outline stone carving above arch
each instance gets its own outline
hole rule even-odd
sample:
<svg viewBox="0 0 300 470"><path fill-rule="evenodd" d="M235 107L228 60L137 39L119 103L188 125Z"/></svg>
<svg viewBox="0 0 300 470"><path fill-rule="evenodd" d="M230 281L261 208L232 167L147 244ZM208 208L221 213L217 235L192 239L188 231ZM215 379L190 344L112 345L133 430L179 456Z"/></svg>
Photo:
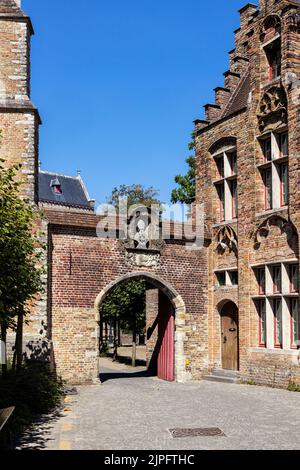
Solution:
<svg viewBox="0 0 300 470"><path fill-rule="evenodd" d="M219 229L219 230L216 237L217 246L216 250L218 254L223 254L228 250L230 253L233 252L237 255L238 247L238 239L236 233L231 226L227 225Z"/></svg>
<svg viewBox="0 0 300 470"><path fill-rule="evenodd" d="M277 227L280 231L281 235L285 234L287 238L287 242L290 248L296 253L298 252L298 234L296 229L292 223L285 219L277 215L274 215L264 220L252 234L254 241L254 247L257 251L261 246L262 242L269 237L272 228Z"/></svg>
<svg viewBox="0 0 300 470"><path fill-rule="evenodd" d="M160 218L161 208L158 206L149 207L136 205L131 208L127 222L127 238L122 242L126 250L135 250L138 252L161 252L165 245L165 243L161 235L161 229Z"/></svg>
<svg viewBox="0 0 300 470"><path fill-rule="evenodd" d="M157 268L160 264L161 257L160 253L145 251L139 251L139 252L131 250L127 250L126 253L126 261L129 266L138 267L146 267L151 268L149 267Z"/></svg>
<svg viewBox="0 0 300 470"><path fill-rule="evenodd" d="M285 91L282 86L273 86L265 92L262 96L259 104L258 115L257 115L260 131L263 132L275 130L283 125L287 123L287 99Z"/></svg>

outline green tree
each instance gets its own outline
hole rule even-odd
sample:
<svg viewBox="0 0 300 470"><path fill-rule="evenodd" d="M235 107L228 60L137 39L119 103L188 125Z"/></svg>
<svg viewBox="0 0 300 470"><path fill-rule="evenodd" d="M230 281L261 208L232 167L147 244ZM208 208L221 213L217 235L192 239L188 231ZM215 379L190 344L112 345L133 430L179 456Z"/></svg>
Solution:
<svg viewBox="0 0 300 470"><path fill-rule="evenodd" d="M132 364L135 365L136 359L136 350L137 334L144 332L146 324L145 299L146 295L146 282L143 280L133 280L122 284L113 289L108 295L100 308L100 312L102 320L102 332L103 330L103 322L113 323L115 333L118 327L120 328L132 331L133 335L133 347ZM117 188L114 188L111 195L108 199L108 203L119 209L119 200L127 198L129 207L137 205L142 205L146 207L150 207L155 204L164 207L158 198L159 192L152 187L146 188L140 184L122 185Z"/></svg>
<svg viewBox="0 0 300 470"><path fill-rule="evenodd" d="M144 333L146 324L145 305L146 282L142 279L137 280L132 280L121 284L112 289L100 307L101 322L113 324L115 337L114 340L116 344L117 342L116 334L118 327L122 329L132 331L133 335L133 352L132 365L135 366L136 354L135 347L137 340L137 335Z"/></svg>
<svg viewBox="0 0 300 470"><path fill-rule="evenodd" d="M41 270L38 266L41 254L41 247L36 233L34 236L34 224L36 217L35 211L29 202L19 197L22 184L18 178L21 166L15 165L7 169L3 165L4 161L0 159L0 315L1 339L6 345L7 329L16 329L16 347L17 369L22 365L22 333L24 320L29 310L33 305L37 294L42 291ZM3 372L6 373L6 365L3 365Z"/></svg>
<svg viewBox="0 0 300 470"><path fill-rule="evenodd" d="M153 204L161 204L158 198L159 192L152 187L146 188L139 184L132 185L122 185L117 188L114 188L111 195L107 202L117 208L119 207L119 199L128 199L128 207L140 204L149 207Z"/></svg>
<svg viewBox="0 0 300 470"><path fill-rule="evenodd" d="M196 198L196 169L195 146L195 135L196 134L192 133L192 140L188 147L190 151L194 151L194 155L189 156L186 160L186 162L189 166L189 170L185 176L179 175L175 176L175 182L179 187L173 190L171 196L171 200L173 204L177 203L190 204L194 202Z"/></svg>

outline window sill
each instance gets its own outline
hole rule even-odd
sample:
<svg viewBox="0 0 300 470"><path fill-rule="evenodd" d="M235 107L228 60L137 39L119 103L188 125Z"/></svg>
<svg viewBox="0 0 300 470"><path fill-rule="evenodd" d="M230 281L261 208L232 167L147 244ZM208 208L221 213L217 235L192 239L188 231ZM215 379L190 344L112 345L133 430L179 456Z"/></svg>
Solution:
<svg viewBox="0 0 300 470"><path fill-rule="evenodd" d="M277 213L285 212L288 210L289 206L284 206L280 208L278 208L265 210L256 213L256 218L261 218L270 215L274 215Z"/></svg>
<svg viewBox="0 0 300 470"><path fill-rule="evenodd" d="M224 268L220 269L216 269L215 268L214 273L220 273L228 271L230 272L234 271L238 271L238 267L236 266L234 267Z"/></svg>
<svg viewBox="0 0 300 470"><path fill-rule="evenodd" d="M281 82L281 78L283 77L279 76L277 77L272 79L268 79L261 87L262 91L263 90L270 87L271 86L275 86L273 85L280 84Z"/></svg>
<svg viewBox="0 0 300 470"><path fill-rule="evenodd" d="M229 224L234 224L238 222L238 220L236 217L235 219L223 221L215 224L214 223L212 227L215 228L219 228L225 226Z"/></svg>
<svg viewBox="0 0 300 470"><path fill-rule="evenodd" d="M281 37L281 33L277 32L275 32L274 36L270 39L266 41L261 45L261 49L263 49L267 46L268 46Z"/></svg>
<svg viewBox="0 0 300 470"><path fill-rule="evenodd" d="M237 289L238 287L238 285L227 285L223 286L215 286L215 291L225 290L232 289Z"/></svg>
<svg viewBox="0 0 300 470"><path fill-rule="evenodd" d="M279 157L272 160L273 163L278 164L287 163L289 161L289 157L287 156L279 156Z"/></svg>
<svg viewBox="0 0 300 470"><path fill-rule="evenodd" d="M213 181L213 185L216 186L217 186L225 182L225 177L218 179Z"/></svg>
<svg viewBox="0 0 300 470"><path fill-rule="evenodd" d="M295 357L299 357L300 351L298 350L290 349L274 348L270 348L257 347L253 348L249 348L249 352L254 353L260 353L274 355L287 355Z"/></svg>
<svg viewBox="0 0 300 470"><path fill-rule="evenodd" d="M266 161L257 165L257 169L260 171L262 171L271 167L271 165L274 160L269 160L271 161Z"/></svg>
<svg viewBox="0 0 300 470"><path fill-rule="evenodd" d="M266 294L259 294L253 295L251 296L252 300L256 300L275 299L287 298L291 299L294 298L298 299L299 298L299 294L297 293L281 293L277 294L270 293Z"/></svg>

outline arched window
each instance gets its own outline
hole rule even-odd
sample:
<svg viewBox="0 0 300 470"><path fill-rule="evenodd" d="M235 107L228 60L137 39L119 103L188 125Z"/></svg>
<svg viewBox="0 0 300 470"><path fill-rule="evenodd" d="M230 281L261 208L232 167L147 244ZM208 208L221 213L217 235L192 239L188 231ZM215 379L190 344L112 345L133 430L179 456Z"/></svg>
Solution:
<svg viewBox="0 0 300 470"><path fill-rule="evenodd" d="M269 15L264 21L262 26L261 35L261 40L263 43L263 47L265 55L267 65L266 76L266 81L271 81L276 79L281 76L281 64L282 60L281 55L281 21L279 16L275 15Z"/></svg>

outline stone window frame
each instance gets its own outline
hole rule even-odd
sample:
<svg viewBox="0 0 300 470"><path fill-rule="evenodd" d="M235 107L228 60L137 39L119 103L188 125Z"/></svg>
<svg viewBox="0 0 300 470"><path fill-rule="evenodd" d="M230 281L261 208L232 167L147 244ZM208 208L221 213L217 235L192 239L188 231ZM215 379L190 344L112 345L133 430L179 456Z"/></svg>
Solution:
<svg viewBox="0 0 300 470"><path fill-rule="evenodd" d="M282 30L281 19L279 15L275 14L271 14L264 18L262 25L260 37L261 43L261 70L263 79L262 80L264 84L268 84L281 79L282 73ZM273 53L272 49L279 51L280 57L280 73L274 76L272 72L272 66L270 62L270 53Z"/></svg>
<svg viewBox="0 0 300 470"><path fill-rule="evenodd" d="M300 291L298 278L298 289L295 293L291 286L290 267L296 265L299 272L299 260L293 259L255 265L251 266L254 276L254 280L255 290L251 296L254 303L258 321L258 343L260 347L270 350L275 349L280 349L286 351L299 348L300 343L295 345L293 334L293 321L292 300L297 298L299 307ZM276 339L276 320L274 308L277 300L281 300L281 316L282 340L280 345ZM265 302L266 317L265 321L266 327L266 340L264 344L261 340L261 310L260 306L261 302ZM281 292L276 292L274 288L273 269L280 265L281 271ZM259 273L263 268L265 271L265 293L262 293L259 283ZM300 335L297 341L300 342Z"/></svg>
<svg viewBox="0 0 300 470"><path fill-rule="evenodd" d="M281 78L282 70L282 46L281 39L280 35L276 36L276 37L266 44L263 47L266 58L268 70L268 81L271 82L275 80L279 80ZM279 64L277 64L277 68L275 69L276 58L278 59L279 56Z"/></svg>
<svg viewBox="0 0 300 470"><path fill-rule="evenodd" d="M219 204L218 217L218 223L226 223L235 222L238 218L238 182L237 159L237 146L232 144L231 145L225 146L221 148L217 151L211 154L213 160L215 164L215 173L217 176L213 183L215 188ZM232 156L235 155L234 161L232 161ZM236 197L233 196L235 192Z"/></svg>
<svg viewBox="0 0 300 470"><path fill-rule="evenodd" d="M286 155L282 154L282 140L283 136L287 136L288 148L289 148L289 134L287 128L285 127L276 131L270 131L258 137L259 150L258 155L257 169L260 175L260 179L263 189L263 200L261 204L261 212L270 211L274 211L286 208L289 206L289 149ZM266 141L271 141L271 159L267 158L264 152ZM271 172L271 194L269 199L268 195L268 187L266 178L267 172ZM286 176L287 174L286 184L284 183L283 176L284 176L283 167L287 167ZM287 200L283 198L285 193ZM270 199L270 205L268 202Z"/></svg>
<svg viewBox="0 0 300 470"><path fill-rule="evenodd" d="M218 269L214 271L217 283L216 286L218 288L226 288L231 287L235 288L239 286L239 281L237 284L233 283L232 277L231 275L236 272L238 276L238 267L232 267L234 268ZM221 285L218 281L219 276L225 274L225 283Z"/></svg>
<svg viewBox="0 0 300 470"><path fill-rule="evenodd" d="M299 349L299 344L297 344L297 341L299 341L300 333L300 321L299 302L299 298L290 298L291 325L290 329L291 333L291 348L294 349ZM296 307L297 317L295 320L294 303L296 303ZM299 338L295 340L295 321L297 325L297 327L296 325L297 331L296 337Z"/></svg>
<svg viewBox="0 0 300 470"><path fill-rule="evenodd" d="M266 348L267 344L266 340L267 336L266 325L266 299L257 299L259 300L255 300L255 304L259 319L259 346L265 348Z"/></svg>

